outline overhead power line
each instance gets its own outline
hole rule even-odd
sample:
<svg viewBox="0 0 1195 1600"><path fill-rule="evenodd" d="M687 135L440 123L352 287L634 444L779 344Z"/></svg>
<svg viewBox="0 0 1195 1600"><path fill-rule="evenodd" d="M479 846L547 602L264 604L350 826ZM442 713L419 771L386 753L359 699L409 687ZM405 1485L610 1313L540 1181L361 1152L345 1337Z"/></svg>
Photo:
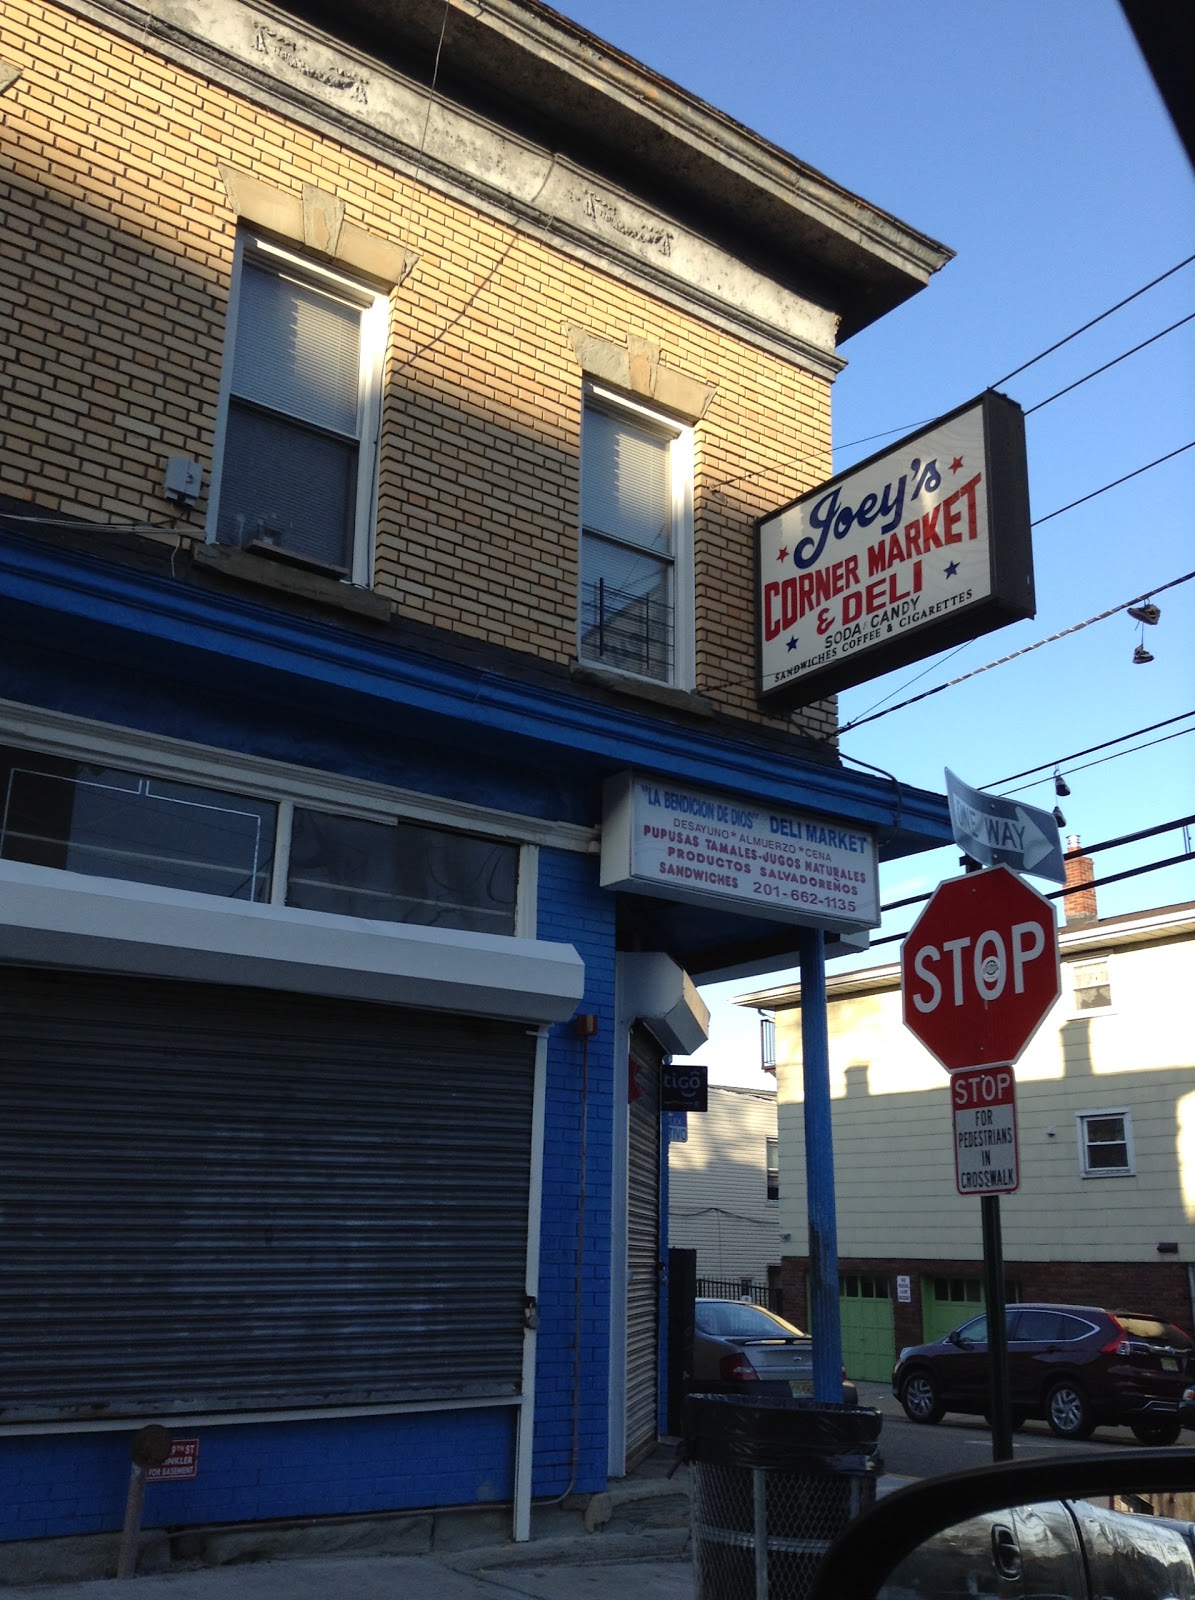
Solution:
<svg viewBox="0 0 1195 1600"><path fill-rule="evenodd" d="M1177 264L1050 346L993 383L990 387L995 388L1028 369L1144 294L1195 261L1193 254Z"/></svg>
<svg viewBox="0 0 1195 1600"><path fill-rule="evenodd" d="M1172 267L1078 328L989 385L990 388L996 388L1035 365L1079 336L1195 261L1195 255L1191 255ZM834 446L834 452L851 448L925 425L935 419L931 418L885 430ZM1077 382L1082 382L1122 360L1174 329L1170 327L1157 335L1093 372ZM1062 390L1030 409L1035 411L1067 391Z"/></svg>
<svg viewBox="0 0 1195 1600"><path fill-rule="evenodd" d="M1127 755L1135 754L1147 748L1195 733L1195 728L1187 728L1170 733L1134 746L1127 750L1120 751L1101 757L1097 760L1067 767L1068 771L1073 775ZM1005 794L1015 794L1034 787L1043 782L1048 782L1050 778L1039 778L1032 783L1020 786L1018 789L1006 790Z"/></svg>
<svg viewBox="0 0 1195 1600"><path fill-rule="evenodd" d="M1030 526L1035 527L1108 491L1181 454L1195 446L1195 439L1182 446L1127 474L1033 521Z"/></svg>
<svg viewBox="0 0 1195 1600"><path fill-rule="evenodd" d="M1059 758L1043 762L1003 778L978 786L983 790L989 790L1041 771L1052 770L1116 744L1153 732L1195 715L1195 708L1188 711Z"/></svg>
<svg viewBox="0 0 1195 1600"><path fill-rule="evenodd" d="M1098 367L1027 409L1024 414L1028 416L1076 389L1091 379L1103 373L1194 319L1195 311Z"/></svg>
<svg viewBox="0 0 1195 1600"><path fill-rule="evenodd" d="M1175 855L1093 879L1080 885L1062 887L1044 894L1044 898L1051 900L1062 898L1078 889L1094 889L1195 860L1195 850L1188 848ZM1083 847L1081 853L1085 857L1091 857L1111 849L1121 847L1179 829L1189 828L1195 821L1195 813L1167 822ZM928 902L935 890L883 904L880 912L885 913ZM869 949L900 941L907 937L907 931L871 940Z"/></svg>
<svg viewBox="0 0 1195 1600"><path fill-rule="evenodd" d="M1036 642L886 708L869 713L842 725L839 730L840 735L930 697L1001 665L1009 662L1125 610L1127 606L1135 604L1195 578L1194 570L1163 585L1156 586L1129 600L1106 610L1091 618L1061 630Z"/></svg>
<svg viewBox="0 0 1195 1600"><path fill-rule="evenodd" d="M1194 814L1092 844L1081 848L1081 854L1086 857L1092 857L1111 849L1118 848L1182 828L1186 828L1195 822ZM927 901L935 891L928 892L881 905L881 912L887 912ZM1065 887L1045 897L1054 898L1069 892ZM1134 871L1152 870L1152 868L1141 868ZM1108 878L1100 881L1108 882L1116 880ZM1158 865L1168 865L1173 863L1167 861Z"/></svg>
<svg viewBox="0 0 1195 1600"><path fill-rule="evenodd" d="M1195 850L1188 849L1173 856L1091 880L1073 888L1064 887L1044 894L1043 898L1054 900L1075 892L1078 888L1092 890L1194 860ZM872 949L895 942L901 942L909 936L907 931L871 940L868 948ZM903 906L928 900L931 896L927 894L893 904Z"/></svg>

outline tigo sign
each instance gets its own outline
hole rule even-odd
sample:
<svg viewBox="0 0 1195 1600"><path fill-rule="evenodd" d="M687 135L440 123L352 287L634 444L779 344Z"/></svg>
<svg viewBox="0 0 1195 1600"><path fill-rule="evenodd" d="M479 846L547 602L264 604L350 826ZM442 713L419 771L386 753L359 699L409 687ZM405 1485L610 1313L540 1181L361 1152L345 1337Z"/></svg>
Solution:
<svg viewBox="0 0 1195 1600"><path fill-rule="evenodd" d="M989 390L965 407L812 491L757 523L759 694L769 709L789 710L1035 613L1023 415L1016 403Z"/></svg>

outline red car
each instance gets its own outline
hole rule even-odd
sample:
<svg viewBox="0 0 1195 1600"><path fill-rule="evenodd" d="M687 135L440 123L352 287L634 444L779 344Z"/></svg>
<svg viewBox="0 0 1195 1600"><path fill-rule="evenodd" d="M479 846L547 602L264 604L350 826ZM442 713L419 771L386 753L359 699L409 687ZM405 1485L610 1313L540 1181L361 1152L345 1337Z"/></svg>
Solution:
<svg viewBox="0 0 1195 1600"><path fill-rule="evenodd" d="M1014 1426L1031 1417L1043 1417L1056 1436L1085 1440L1099 1424L1125 1424L1143 1444L1172 1445L1180 1434L1180 1404L1185 1389L1195 1382L1195 1342L1179 1328L1151 1315L1061 1304L1019 1304L1006 1307L1010 1394ZM981 1314L938 1341L902 1349L893 1372L893 1390L911 1421L934 1424L948 1411L986 1415L990 1404L987 1316Z"/></svg>

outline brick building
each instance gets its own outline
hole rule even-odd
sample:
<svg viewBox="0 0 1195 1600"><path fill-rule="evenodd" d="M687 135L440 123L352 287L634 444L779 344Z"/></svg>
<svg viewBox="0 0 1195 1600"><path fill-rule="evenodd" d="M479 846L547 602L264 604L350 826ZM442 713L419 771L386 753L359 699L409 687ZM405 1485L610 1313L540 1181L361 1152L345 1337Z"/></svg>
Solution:
<svg viewBox="0 0 1195 1600"><path fill-rule="evenodd" d="M702 795L873 830L886 855L927 848L949 837L943 801L838 764L832 701L781 718L760 709L754 679L752 520L827 476L836 345L923 287L948 252L531 0L266 5L172 0L12 0L0 21L0 303L6 355L0 370L0 793L0 1006L4 1017L0 1351L0 1540L108 1535L122 1523L131 1434L146 1421L199 1440L197 1474L152 1489L146 1523L186 1527L449 1506L510 1505L521 1538L534 1500L599 1489L655 1438L661 1373L658 1064L701 1039L705 1014L692 982L789 964L801 929L739 905L717 910L619 884L600 847L625 774L644 773Z"/></svg>

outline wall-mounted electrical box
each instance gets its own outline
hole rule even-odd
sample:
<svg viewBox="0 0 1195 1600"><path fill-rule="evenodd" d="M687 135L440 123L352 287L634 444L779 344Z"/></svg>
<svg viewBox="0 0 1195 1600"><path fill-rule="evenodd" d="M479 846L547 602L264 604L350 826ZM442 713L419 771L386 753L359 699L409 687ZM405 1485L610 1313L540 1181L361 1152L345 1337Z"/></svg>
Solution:
<svg viewBox="0 0 1195 1600"><path fill-rule="evenodd" d="M163 492L167 499L189 506L196 505L202 488L203 470L199 463L181 455L172 455L167 462Z"/></svg>

